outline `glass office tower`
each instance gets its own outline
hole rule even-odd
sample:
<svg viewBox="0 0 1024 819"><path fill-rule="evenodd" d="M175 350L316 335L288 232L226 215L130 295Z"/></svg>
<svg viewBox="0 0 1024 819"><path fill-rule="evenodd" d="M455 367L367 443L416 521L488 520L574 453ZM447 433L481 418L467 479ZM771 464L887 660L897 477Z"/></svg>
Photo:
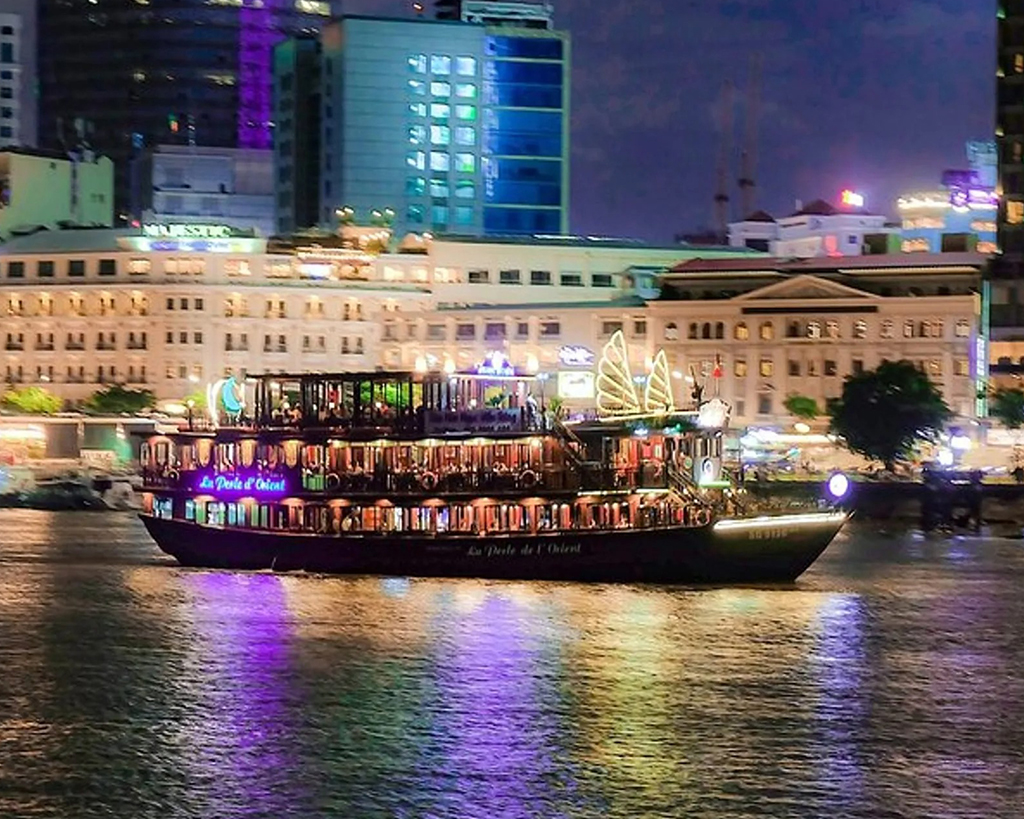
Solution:
<svg viewBox="0 0 1024 819"><path fill-rule="evenodd" d="M40 144L55 149L85 142L115 160L117 203L122 213L129 200L129 161L137 151L159 144L193 144L221 147L270 148L272 120L272 50L275 43L289 36L317 31L331 12L330 3L316 0L234 0L230 2L188 0L41 0L39 7Z"/></svg>
<svg viewBox="0 0 1024 819"><path fill-rule="evenodd" d="M320 138L315 148L303 131L300 115L291 116L295 85L304 79L290 49L279 45L275 94L283 106L275 131L278 183L290 185L296 168L305 166L301 151L319 151L319 222L327 227L339 219L390 224L398 235L411 231L471 235L521 235L565 233L568 229L569 34L549 29L548 7L504 2L499 5L464 3L462 21L345 16L322 29L318 67L303 69L320 77ZM293 198L279 198L278 225L301 223ZM477 10L488 17L465 19L467 13ZM504 16L518 11L522 16L507 21Z"/></svg>

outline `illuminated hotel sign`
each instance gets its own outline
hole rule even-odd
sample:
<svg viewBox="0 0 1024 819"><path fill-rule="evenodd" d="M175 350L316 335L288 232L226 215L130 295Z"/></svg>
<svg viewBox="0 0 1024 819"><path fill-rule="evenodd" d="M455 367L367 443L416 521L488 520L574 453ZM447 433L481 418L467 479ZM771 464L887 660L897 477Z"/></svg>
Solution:
<svg viewBox="0 0 1024 819"><path fill-rule="evenodd" d="M285 477L273 474L244 476L233 474L223 475L203 475L195 485L195 491L210 492L217 494L228 495L247 494L269 496L276 496L285 495L287 488L287 483Z"/></svg>
<svg viewBox="0 0 1024 819"><path fill-rule="evenodd" d="M865 204L865 198L863 195L851 190L844 190L841 194L841 203L843 206L855 208L863 208Z"/></svg>
<svg viewBox="0 0 1024 819"><path fill-rule="evenodd" d="M563 346L559 352L559 359L564 366L575 367L589 367L593 365L596 357L594 352L582 346Z"/></svg>
<svg viewBox="0 0 1024 819"><path fill-rule="evenodd" d="M222 225L194 224L145 224L142 228L144 235L149 238L160 239L227 239L233 237L233 231L230 226Z"/></svg>
<svg viewBox="0 0 1024 819"><path fill-rule="evenodd" d="M501 352L491 352L484 361L475 367L474 371L476 375L497 377L502 378L510 378L516 375L515 369Z"/></svg>

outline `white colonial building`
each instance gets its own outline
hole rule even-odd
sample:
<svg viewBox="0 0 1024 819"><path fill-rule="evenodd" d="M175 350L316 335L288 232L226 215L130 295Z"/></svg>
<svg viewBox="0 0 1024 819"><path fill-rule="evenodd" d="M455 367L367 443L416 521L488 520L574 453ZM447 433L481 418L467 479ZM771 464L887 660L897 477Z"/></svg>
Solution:
<svg viewBox="0 0 1024 819"><path fill-rule="evenodd" d="M981 321L980 281L985 259L979 254L895 255L839 259L693 261L679 265L664 276L662 298L648 304L648 356L664 348L672 371L682 376L677 400L687 401L688 375L731 404L737 426L792 425L794 420L785 408L784 401L792 394L814 398L824 415L827 400L840 396L846 376L877 367L884 360L912 360L940 387L951 410L965 420L978 417L977 392L987 386L986 336Z"/></svg>
<svg viewBox="0 0 1024 819"><path fill-rule="evenodd" d="M553 395L563 371L566 388L584 405L592 405L586 375L602 341L621 324L639 342L645 337L645 299L657 297L656 274L689 259L751 255L721 249L653 248L633 243L569 237L491 242L408 236L397 253L378 252L389 236L374 229L350 229L344 237L307 236L279 242L239 235L225 225L145 225L142 229L43 231L15 238L0 248L0 375L7 384L41 384L69 401L80 401L106 383L152 389L161 400L177 402L226 372L286 372L391 369L471 369L500 353L512 367L549 375ZM642 368L645 351L637 349L637 365Z"/></svg>

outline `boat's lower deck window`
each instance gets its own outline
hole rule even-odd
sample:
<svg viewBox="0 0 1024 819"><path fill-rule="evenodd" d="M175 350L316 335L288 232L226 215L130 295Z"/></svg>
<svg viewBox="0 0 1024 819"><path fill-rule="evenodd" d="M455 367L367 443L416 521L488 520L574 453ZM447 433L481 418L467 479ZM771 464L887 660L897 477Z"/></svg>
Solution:
<svg viewBox="0 0 1024 819"><path fill-rule="evenodd" d="M153 513L154 517L165 519L171 519L173 516L173 499L159 497L154 499L153 506Z"/></svg>

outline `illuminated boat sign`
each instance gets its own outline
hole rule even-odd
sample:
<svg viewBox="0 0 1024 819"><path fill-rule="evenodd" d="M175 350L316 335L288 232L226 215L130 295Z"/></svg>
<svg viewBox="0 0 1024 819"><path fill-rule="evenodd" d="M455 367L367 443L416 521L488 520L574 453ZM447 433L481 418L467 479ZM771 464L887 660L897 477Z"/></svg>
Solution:
<svg viewBox="0 0 1024 819"><path fill-rule="evenodd" d="M195 486L195 491L208 492L219 494L254 494L268 496L275 496L284 495L287 490L287 482L285 477L277 475L255 475L247 476L227 474L225 475L204 475L200 478Z"/></svg>
<svg viewBox="0 0 1024 819"><path fill-rule="evenodd" d="M515 377L516 373L515 369L504 355L500 352L491 352L483 362L477 365L474 369L475 374L481 376L489 376L501 378L510 378Z"/></svg>
<svg viewBox="0 0 1024 819"><path fill-rule="evenodd" d="M559 359L564 366L583 367L589 367L593 365L596 357L594 352L585 347L579 346L563 346L559 352Z"/></svg>

